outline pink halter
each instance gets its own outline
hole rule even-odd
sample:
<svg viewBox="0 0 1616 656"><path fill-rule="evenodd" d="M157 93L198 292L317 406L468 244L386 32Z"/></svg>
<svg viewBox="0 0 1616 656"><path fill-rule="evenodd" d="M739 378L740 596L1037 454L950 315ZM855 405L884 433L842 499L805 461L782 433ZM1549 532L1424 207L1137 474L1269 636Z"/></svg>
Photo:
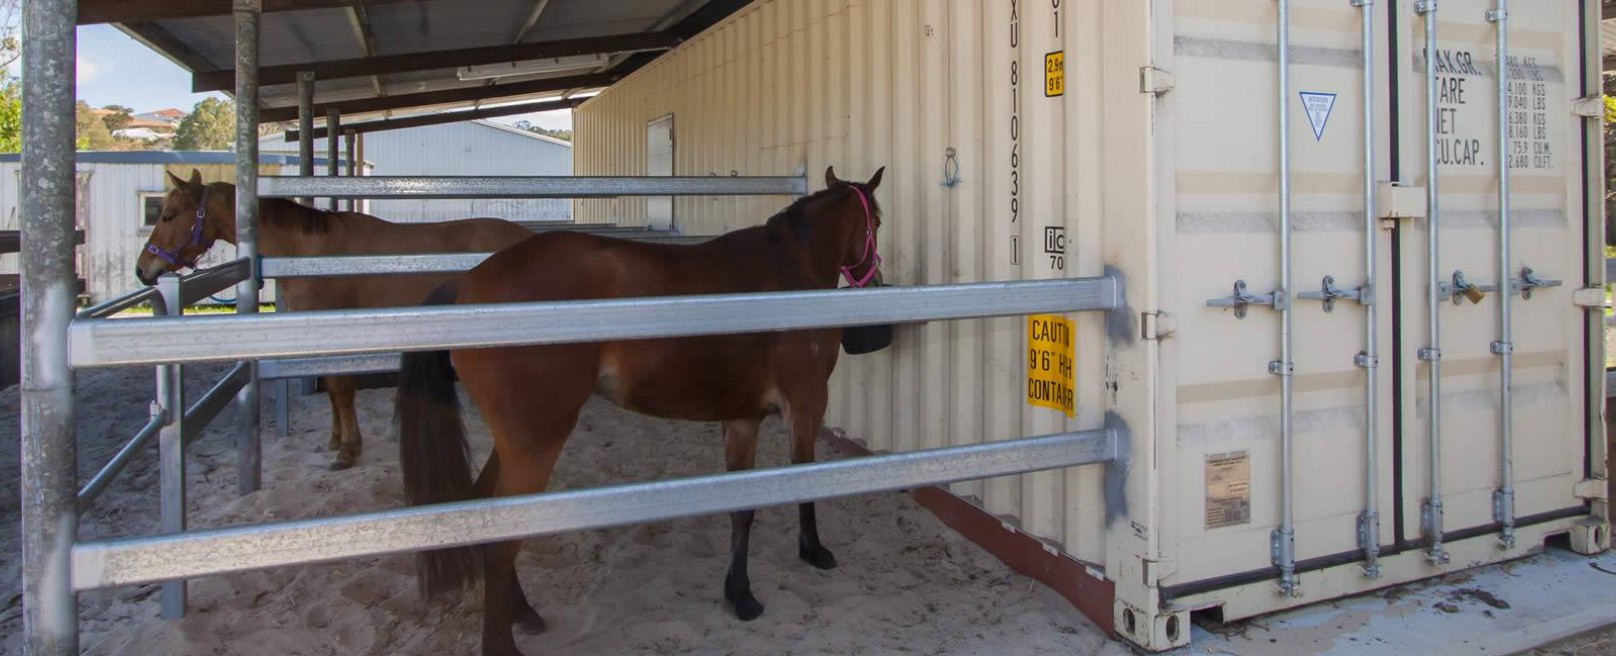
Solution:
<svg viewBox="0 0 1616 656"><path fill-rule="evenodd" d="M856 185L849 184L859 199L864 210L866 221L866 237L863 254L857 264L842 267L841 271L851 288L863 288L872 280L882 261L880 256L876 249L876 240L874 235L873 218L873 213L864 191ZM873 262L862 277L855 278L852 270L873 259Z"/></svg>

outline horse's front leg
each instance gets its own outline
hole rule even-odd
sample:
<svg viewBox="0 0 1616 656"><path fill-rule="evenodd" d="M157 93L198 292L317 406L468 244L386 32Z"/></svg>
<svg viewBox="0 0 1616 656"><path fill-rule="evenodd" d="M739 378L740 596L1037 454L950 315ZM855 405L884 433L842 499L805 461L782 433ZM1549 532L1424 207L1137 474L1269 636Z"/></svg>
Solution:
<svg viewBox="0 0 1616 656"><path fill-rule="evenodd" d="M790 417L792 434L791 463L796 464L814 463L816 439L823 420L823 407L816 411L811 408L795 408ZM836 568L835 556L821 544L817 528L815 504L808 502L799 504L800 533L799 538L799 558L818 569L826 570Z"/></svg>
<svg viewBox="0 0 1616 656"><path fill-rule="evenodd" d="M330 376L325 381L332 399L334 416L340 417L340 439L335 460L331 466L331 470L345 470L356 464L362 452L362 442L355 404L355 382L353 376Z"/></svg>
<svg viewBox="0 0 1616 656"><path fill-rule="evenodd" d="M732 535L731 540L731 560L724 584L725 598L733 607L738 618L744 621L750 621L761 615L764 608L751 591L747 568L750 533L754 515L754 510L731 512ZM727 421L723 423L727 471L749 470L754 466L759 419Z"/></svg>

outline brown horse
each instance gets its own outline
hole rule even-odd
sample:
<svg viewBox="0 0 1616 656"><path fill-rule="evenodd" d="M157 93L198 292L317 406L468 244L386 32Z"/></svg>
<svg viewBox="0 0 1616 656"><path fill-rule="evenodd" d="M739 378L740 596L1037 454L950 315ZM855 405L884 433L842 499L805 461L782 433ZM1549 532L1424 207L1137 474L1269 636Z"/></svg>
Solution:
<svg viewBox="0 0 1616 656"><path fill-rule="evenodd" d="M280 199L263 199L259 211L259 253L265 256L323 256L497 251L534 234L516 224L497 219L470 219L438 223L398 224L360 213L323 211ZM174 186L164 199L161 215L136 263L136 277L149 286L160 274L193 267L215 241L236 242L235 186L227 183L202 184L200 172L194 170L188 182L170 174ZM433 289L460 274L416 274L279 280L278 289L288 310L299 311L348 308L417 306ZM332 469L351 468L362 453L362 439L354 404L355 387L352 376L332 376L324 379L332 410L332 429L328 448L337 452Z"/></svg>
<svg viewBox="0 0 1616 656"><path fill-rule="evenodd" d="M760 420L780 412L792 432L791 462L810 463L828 399L828 380L838 359L839 328L782 332L416 353L404 355L396 416L406 497L415 505L484 497L530 494L545 490L558 457L588 398L597 393L630 410L663 418L721 422L728 470L752 469ZM492 256L459 281L435 291L427 304L476 304L827 289L836 287L839 273L855 286L880 283L875 239L880 220L873 196L883 172L864 183L840 181L827 169L827 189L800 199L759 227L739 230L699 245L654 245L573 233L539 234ZM513 564L521 541L423 552L418 577L427 595L458 590L476 578L480 561L485 598L482 653L499 656L520 655L512 634L513 622L528 630L543 630L544 623L520 589ZM741 620L755 619L764 610L750 590L746 559L753 511L732 512L731 558L723 593ZM453 379L457 374L493 434L494 450L474 484ZM819 541L813 503L799 504L801 559L822 570L835 567L835 558Z"/></svg>

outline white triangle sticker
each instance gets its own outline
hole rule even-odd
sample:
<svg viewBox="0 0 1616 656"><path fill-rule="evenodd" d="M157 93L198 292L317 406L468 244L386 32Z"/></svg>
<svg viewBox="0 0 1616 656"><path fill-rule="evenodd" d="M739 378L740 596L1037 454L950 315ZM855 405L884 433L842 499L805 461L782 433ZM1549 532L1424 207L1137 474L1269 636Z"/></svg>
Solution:
<svg viewBox="0 0 1616 656"><path fill-rule="evenodd" d="M1317 140L1321 140L1338 94L1314 92L1301 92L1300 96L1309 121Z"/></svg>

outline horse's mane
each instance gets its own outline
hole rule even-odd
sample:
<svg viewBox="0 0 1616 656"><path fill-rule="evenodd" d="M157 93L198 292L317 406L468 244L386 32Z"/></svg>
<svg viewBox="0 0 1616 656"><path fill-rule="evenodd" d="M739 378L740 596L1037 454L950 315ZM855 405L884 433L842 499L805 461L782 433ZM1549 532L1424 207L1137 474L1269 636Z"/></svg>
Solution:
<svg viewBox="0 0 1616 656"><path fill-rule="evenodd" d="M267 226L280 224L284 227L299 229L302 233L321 235L329 233L336 213L310 207L284 199L274 198L261 200L260 221Z"/></svg>
<svg viewBox="0 0 1616 656"><path fill-rule="evenodd" d="M800 197L768 220L765 225L774 225L781 223L787 224L801 241L807 242L811 233L811 219L806 209L808 205L848 190L854 188L856 183L844 181L835 185L806 196ZM871 206L870 210L879 217L881 211L874 196L866 191L865 195Z"/></svg>

